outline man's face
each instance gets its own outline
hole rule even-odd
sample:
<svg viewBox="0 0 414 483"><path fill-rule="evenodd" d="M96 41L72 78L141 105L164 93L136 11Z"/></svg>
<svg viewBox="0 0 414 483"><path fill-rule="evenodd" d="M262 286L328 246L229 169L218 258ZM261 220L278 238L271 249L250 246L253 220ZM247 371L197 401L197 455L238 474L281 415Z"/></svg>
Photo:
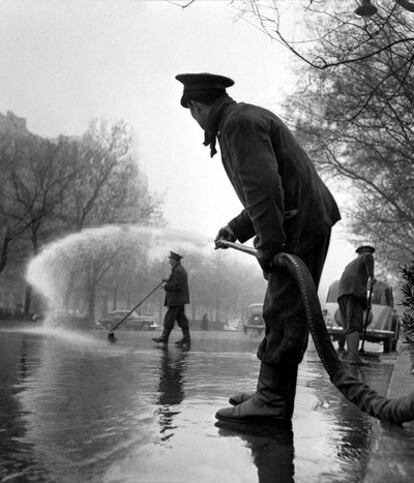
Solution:
<svg viewBox="0 0 414 483"><path fill-rule="evenodd" d="M205 105L200 103L200 102L195 101L191 101L190 100L189 105L190 112L192 116L197 122L204 131L206 129L209 109Z"/></svg>
<svg viewBox="0 0 414 483"><path fill-rule="evenodd" d="M176 266L177 264L177 260L173 258L170 258L168 259L170 264L172 268Z"/></svg>

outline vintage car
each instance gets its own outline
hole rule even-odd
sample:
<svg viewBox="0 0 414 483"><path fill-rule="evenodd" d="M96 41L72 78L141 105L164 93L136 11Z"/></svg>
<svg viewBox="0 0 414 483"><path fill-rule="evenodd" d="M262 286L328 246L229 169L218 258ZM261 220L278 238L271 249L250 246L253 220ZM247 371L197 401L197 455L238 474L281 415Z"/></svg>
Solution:
<svg viewBox="0 0 414 483"><path fill-rule="evenodd" d="M371 309L368 316L368 323L365 334L365 340L370 342L383 343L383 352L395 351L400 331L400 322L394 306L392 287L382 281L377 280L374 286L371 302ZM326 327L333 340L338 340L344 337L343 323L338 306L337 297L339 281L337 280L330 285L326 298L326 302L322 308ZM366 312L364 312L364 325L366 322Z"/></svg>
<svg viewBox="0 0 414 483"><path fill-rule="evenodd" d="M226 320L223 326L223 330L226 331L238 331L241 326L241 320L236 318L232 318L234 319L226 319Z"/></svg>
<svg viewBox="0 0 414 483"><path fill-rule="evenodd" d="M260 336L265 329L265 324L262 313L263 309L263 303L252 303L247 307L246 314L243 325L243 330L246 335L250 331L258 333Z"/></svg>
<svg viewBox="0 0 414 483"><path fill-rule="evenodd" d="M148 315L139 315L134 310L119 327L121 328L133 330L155 330L159 328L159 325L156 321L155 317ZM110 312L105 316L100 319L96 324L97 328L104 329L110 329L116 325L119 322L128 314L129 310L125 309L119 309Z"/></svg>
<svg viewBox="0 0 414 483"><path fill-rule="evenodd" d="M48 321L48 325L58 328L62 328L72 330L89 330L93 329L93 323L91 323L88 314L80 312L79 310L73 310L60 307L55 307L47 313L41 316L39 319L35 318L34 321L44 321L46 318Z"/></svg>

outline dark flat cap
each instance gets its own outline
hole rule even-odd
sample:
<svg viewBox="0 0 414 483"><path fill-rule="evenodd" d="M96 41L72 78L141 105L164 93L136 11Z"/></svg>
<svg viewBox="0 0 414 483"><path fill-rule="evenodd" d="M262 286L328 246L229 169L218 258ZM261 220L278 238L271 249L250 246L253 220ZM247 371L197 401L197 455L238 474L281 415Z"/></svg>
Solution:
<svg viewBox="0 0 414 483"><path fill-rule="evenodd" d="M172 251L170 251L170 256L169 254L168 258L174 259L179 261L180 260L183 258L182 256Z"/></svg>
<svg viewBox="0 0 414 483"><path fill-rule="evenodd" d="M214 91L225 93L227 87L234 85L234 81L228 77L207 73L189 73L185 74L178 74L175 78L184 85L184 91L181 100L181 105L184 107L188 107L188 101L191 100L191 97L201 92Z"/></svg>
<svg viewBox="0 0 414 483"><path fill-rule="evenodd" d="M356 253L358 253L358 254L362 252L369 251L367 252L373 253L375 252L375 248L369 245L361 245L356 249Z"/></svg>

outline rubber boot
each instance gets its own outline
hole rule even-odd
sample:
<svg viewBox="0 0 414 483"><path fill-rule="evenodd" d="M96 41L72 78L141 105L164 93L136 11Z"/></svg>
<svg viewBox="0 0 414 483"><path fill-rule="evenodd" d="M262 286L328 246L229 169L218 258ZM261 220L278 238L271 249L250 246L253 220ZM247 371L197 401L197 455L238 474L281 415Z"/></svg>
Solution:
<svg viewBox="0 0 414 483"><path fill-rule="evenodd" d="M191 342L190 335L188 327L184 328L182 328L183 338L175 342L175 345L181 347L185 346L189 346Z"/></svg>
<svg viewBox="0 0 414 483"><path fill-rule="evenodd" d="M359 344L360 336L358 332L354 332L346 336L346 340L348 349L348 361L347 359L348 364L355 365L365 366L369 365L369 362L361 358L359 354Z"/></svg>
<svg viewBox="0 0 414 483"><path fill-rule="evenodd" d="M340 353L344 353L345 351L345 338L344 336L340 336L338 339L338 347L337 351Z"/></svg>
<svg viewBox="0 0 414 483"><path fill-rule="evenodd" d="M297 365L281 363L274 366L263 363L261 363L257 388L256 392L249 398L233 407L221 409L216 413L216 418L223 423L235 423L240 424L261 421L276 422L290 422L293 414L295 393L296 391Z"/></svg>

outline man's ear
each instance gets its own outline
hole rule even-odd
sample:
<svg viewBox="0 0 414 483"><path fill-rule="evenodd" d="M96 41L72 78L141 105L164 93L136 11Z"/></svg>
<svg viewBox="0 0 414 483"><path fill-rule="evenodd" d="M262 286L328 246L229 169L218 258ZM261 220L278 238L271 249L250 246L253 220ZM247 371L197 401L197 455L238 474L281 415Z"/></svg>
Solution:
<svg viewBox="0 0 414 483"><path fill-rule="evenodd" d="M201 104L200 102L192 100L191 99L188 103L190 109L192 109L196 111L197 113L200 110Z"/></svg>

